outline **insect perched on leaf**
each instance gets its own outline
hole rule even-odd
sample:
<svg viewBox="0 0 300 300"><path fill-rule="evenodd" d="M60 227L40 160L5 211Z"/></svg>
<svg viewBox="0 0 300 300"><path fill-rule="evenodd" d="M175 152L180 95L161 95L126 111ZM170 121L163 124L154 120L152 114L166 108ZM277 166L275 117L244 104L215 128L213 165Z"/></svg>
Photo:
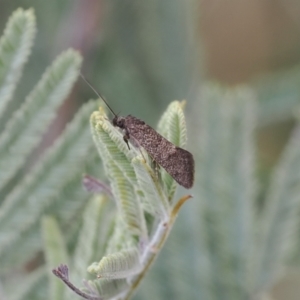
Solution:
<svg viewBox="0 0 300 300"><path fill-rule="evenodd" d="M128 141L133 140L134 144L143 147L156 163L162 167L173 177L176 182L186 188L190 188L193 186L194 178L194 162L193 155L188 151L176 146L161 135L143 121L135 117L130 115L123 117L116 115L105 99L93 87L81 73L83 79L104 102L114 116L112 123L114 126L118 127L124 131L124 135L123 138L130 150Z"/></svg>

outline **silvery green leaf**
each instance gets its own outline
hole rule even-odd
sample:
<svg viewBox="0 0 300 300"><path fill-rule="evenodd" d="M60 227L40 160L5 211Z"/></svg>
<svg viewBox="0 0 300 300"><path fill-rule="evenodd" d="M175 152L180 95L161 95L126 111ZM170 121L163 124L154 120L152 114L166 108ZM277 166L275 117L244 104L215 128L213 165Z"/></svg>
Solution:
<svg viewBox="0 0 300 300"><path fill-rule="evenodd" d="M131 248L136 246L137 242L136 243L136 239L128 229L124 221L124 219L120 213L115 214L115 221L113 231L108 241L105 253L108 254L118 252L122 250Z"/></svg>
<svg viewBox="0 0 300 300"><path fill-rule="evenodd" d="M56 115L56 110L62 103L70 92L77 77L81 63L81 56L75 51L70 49L60 55L46 71L40 81L30 94L26 98L25 102L21 106L13 115L8 122L4 130L0 136L0 190L11 179L25 162L26 158L32 150L39 142L50 123Z"/></svg>
<svg viewBox="0 0 300 300"><path fill-rule="evenodd" d="M197 231L193 232L198 238L198 251L203 254L198 258L201 266L197 272L197 277L201 279L201 287L203 292L211 297L219 297L217 290L212 289L212 284L217 284L225 291L224 298L233 299L246 297L250 285L251 269L253 265L253 255L254 235L253 231L254 215L254 200L256 196L256 183L254 179L255 169L255 148L256 102L253 92L249 88L242 86L232 89L213 84L209 84L202 89L197 105L199 113L197 117L198 123L194 128L197 139L198 155L197 160L202 162L196 170L198 183L196 187L198 191L198 197L200 202L196 212L197 218L193 218L193 227Z"/></svg>
<svg viewBox="0 0 300 300"><path fill-rule="evenodd" d="M82 169L90 158L95 159L91 153L94 149L88 124L88 117L91 112L98 105L94 102L90 102L83 106L74 119L67 127L64 133L56 142L29 174L24 179L5 199L0 212L0 257L11 244L15 242L26 231L34 226L40 218L42 213L48 209L57 199L56 198L67 184L78 175L82 175Z"/></svg>
<svg viewBox="0 0 300 300"><path fill-rule="evenodd" d="M99 295L103 300L115 298L127 289L128 289L128 284L126 279L116 279L112 280L106 279L96 279L98 280L89 281L85 283L86 288L81 289L86 292L91 292L92 290L93 294L95 294Z"/></svg>
<svg viewBox="0 0 300 300"><path fill-rule="evenodd" d="M292 135L272 176L270 186L266 196L266 205L261 216L261 229L259 232L259 254L257 264L257 272L255 278L255 288L260 289L277 280L284 268L287 260L292 251L299 253L299 246L297 242L299 235L299 216L300 194L300 126L299 121Z"/></svg>
<svg viewBox="0 0 300 300"><path fill-rule="evenodd" d="M69 260L66 248L65 239L64 241L63 235L55 219L49 216L45 216L42 220L42 227L44 243L44 251L46 260L47 270L51 270L59 264L63 262L64 263L68 263ZM65 288L63 284L59 281L49 272L49 276L48 277L50 281L49 298L55 300L63 300Z"/></svg>
<svg viewBox="0 0 300 300"><path fill-rule="evenodd" d="M103 109L101 109L93 113L90 120L92 134L98 151L101 157L105 167L107 168L107 161L113 160L122 171L128 181L133 185L136 183L136 177L133 169L131 165L131 159L138 153L134 148L129 150L125 142L124 142L122 134L109 122L107 117ZM109 174L109 170L107 170L108 176Z"/></svg>
<svg viewBox="0 0 300 300"><path fill-rule="evenodd" d="M82 227L80 231L74 255L72 259L72 280L75 285L82 285L82 278L87 277L88 273L86 271L87 266L96 258L101 257L104 253L101 254L97 245L102 238L102 243L106 243L105 242L104 238L107 238L107 232L109 224L104 224L104 221L108 222L108 218L106 218L105 214L108 214L107 208L109 199L102 196L94 196L89 202L85 209L83 216L83 222Z"/></svg>
<svg viewBox="0 0 300 300"><path fill-rule="evenodd" d="M10 101L17 84L21 76L22 71L30 53L35 35L36 29L36 22L34 13L32 9L24 10L19 7L11 16L4 31L4 33L0 40L0 116L2 115L8 102Z"/></svg>
<svg viewBox="0 0 300 300"><path fill-rule="evenodd" d="M135 170L139 187L143 193L141 199L144 210L155 216L157 216L162 219L166 219L170 211L170 205L166 196L159 181L158 180L156 175L146 162L143 157L137 156L132 160L132 164Z"/></svg>
<svg viewBox="0 0 300 300"><path fill-rule="evenodd" d="M185 101L179 102L181 101L172 101L168 106L166 110L160 119L157 127L157 131L161 134L167 139L177 146L183 148L186 146L187 137L186 132L186 126L185 119L183 111L185 105Z"/></svg>
<svg viewBox="0 0 300 300"><path fill-rule="evenodd" d="M81 219L80 217L82 211L90 197L82 188L79 183L80 183L82 176L81 172L78 172L73 179L68 182L56 192L61 196L55 198L51 205L46 209L44 213L54 215L62 228L65 228L64 235L69 244L73 235L73 231ZM0 264L1 266L0 273L6 272L8 270L24 264L29 260L33 259L42 248L42 241L40 231L40 221L38 218L27 230L22 233L20 237L10 244L0 256ZM92 171L97 166L100 170L98 154L95 152L90 152L88 159L92 159L87 162L87 168Z"/></svg>
<svg viewBox="0 0 300 300"><path fill-rule="evenodd" d="M175 145L182 148L186 147L187 138L186 129L186 124L183 109L185 105L185 102L174 101L170 103L167 109L160 119L158 126L158 132ZM165 184L167 193L170 200L172 199L174 195L176 190L177 184L173 178L162 168L162 180Z"/></svg>
<svg viewBox="0 0 300 300"><path fill-rule="evenodd" d="M130 248L132 249L122 250L122 251L104 256L99 263L94 263L88 267L88 272L96 274L98 278L114 279L118 279L125 278L132 276L138 273L142 270L142 266L140 262L140 256L139 251L135 248Z"/></svg>
<svg viewBox="0 0 300 300"><path fill-rule="evenodd" d="M136 183L136 175L129 159L135 156L135 151L130 151L128 148L119 132L108 122L104 114L100 112L94 112L91 117L91 128L95 144L106 168L106 172L110 180L113 194L117 202L118 207L122 213L123 218L129 229L133 234L145 237L147 236L147 229L141 205L138 200L134 187Z"/></svg>

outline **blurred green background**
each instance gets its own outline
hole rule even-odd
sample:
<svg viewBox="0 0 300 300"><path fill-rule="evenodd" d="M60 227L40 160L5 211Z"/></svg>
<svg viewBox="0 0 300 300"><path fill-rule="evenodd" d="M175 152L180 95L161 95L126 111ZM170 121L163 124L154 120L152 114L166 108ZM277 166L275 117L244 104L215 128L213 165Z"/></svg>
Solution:
<svg viewBox="0 0 300 300"><path fill-rule="evenodd" d="M45 68L62 50L72 47L79 50L84 57L83 71L97 89L105 95L115 110L125 115L130 113L154 125L167 104L173 99L188 99L187 114L191 109L200 85L208 78L232 85L239 83L261 84L260 76L272 72L288 71L296 66L300 59L300 42L298 38L300 27L298 16L300 5L292 1L277 1L263 4L259 1L232 1L224 3L220 1L170 0L162 1L116 1L95 0L83 1L10 1L2 0L0 25L2 29L10 15L18 6L25 8L33 7L36 11L38 30L32 55L25 69L25 76L19 85L17 98L22 99L36 82ZM52 130L59 131L64 121L69 119L80 104L93 95L86 85L79 81L71 97L61 109L61 122ZM273 87L271 82L268 87L270 91L262 91L262 97L268 98L263 93L270 93ZM290 127L285 124L279 131L284 131ZM272 154L277 155L277 147L273 147ZM298 75L297 68L294 73Z"/></svg>
<svg viewBox="0 0 300 300"><path fill-rule="evenodd" d="M23 79L19 85L15 99L21 102L40 77L44 70L60 52L70 47L80 50L84 58L83 72L92 83L109 101L114 110L124 115L131 114L141 118L154 127L169 101L187 99L186 115L188 122L188 134L190 142L197 133L197 128L194 124L197 117L197 98L202 85L208 80L215 80L231 86L238 84L249 84L257 91L258 99L265 109L261 119L258 135L258 146L259 167L261 180L266 180L268 174L277 160L293 126L292 109L300 100L300 38L300 2L290 0L262 1L175 0L134 0L71 0L67 1L55 0L50 1L2 0L0 14L0 28L4 28L6 22L13 11L19 7L26 9L33 6L37 19L38 31L32 54L25 69ZM60 109L58 117L47 133L39 151L51 144L83 102L94 96L92 91L79 79L71 95ZM276 286L273 292L275 299L299 299L297 287L300 281L299 273L295 272ZM176 225L176 231L184 230L189 213L197 199L187 204ZM174 232L166 246L180 261L182 253L178 248L172 248L172 238ZM278 104L282 101L291 101L285 110L273 109L271 98ZM153 269L168 268L164 263L163 252L160 261ZM184 256L194 249L185 249ZM192 247L193 243L189 240L186 247ZM184 274L189 271L178 268ZM167 290L168 281L164 281ZM175 294L171 299L177 299Z"/></svg>

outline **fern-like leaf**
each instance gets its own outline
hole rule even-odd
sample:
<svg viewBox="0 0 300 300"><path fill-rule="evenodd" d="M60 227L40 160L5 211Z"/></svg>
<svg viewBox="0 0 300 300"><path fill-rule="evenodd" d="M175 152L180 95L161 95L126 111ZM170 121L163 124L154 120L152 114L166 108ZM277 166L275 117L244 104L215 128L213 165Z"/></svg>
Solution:
<svg viewBox="0 0 300 300"><path fill-rule="evenodd" d="M71 124L67 128L63 135L58 139L53 147L47 152L43 158L28 176L23 180L19 186L8 195L4 201L0 214L0 257L8 246L17 240L21 234L36 224L42 213L55 201L57 196L65 186L69 182L75 177L82 173L82 169L88 160L92 151L94 151L87 120L90 113L96 106L96 102L91 102L82 107Z"/></svg>
<svg viewBox="0 0 300 300"><path fill-rule="evenodd" d="M111 187L118 206L121 211L128 228L133 234L141 236L145 238L147 235L146 225L141 206L137 199L134 188L134 184L136 184L136 175L129 159L137 152L126 149L126 146L121 135L108 121L103 111L101 112L95 112L91 117L91 129L95 143L103 162L106 167L106 171L111 181Z"/></svg>
<svg viewBox="0 0 300 300"><path fill-rule="evenodd" d="M196 127L200 152L198 158L202 163L197 171L199 183L198 190L202 204L199 208L197 220L193 227L201 230L194 233L199 237L199 242L202 261L197 275L210 297L234 299L240 299L246 297L249 289L251 259L253 254L252 248L254 243L252 226L254 210L253 206L255 194L254 167L254 138L255 116L255 102L253 93L247 87L241 87L234 89L229 89L211 84L203 88L199 100L200 104L198 117L199 123ZM219 289L212 289L213 285L221 287ZM222 294L217 294L222 290Z"/></svg>
<svg viewBox="0 0 300 300"><path fill-rule="evenodd" d="M128 288L128 284L126 279L116 279L112 280L102 279L104 280L99 280L89 281L85 283L85 287L82 291L89 292L93 292L93 294L98 294L101 299L105 300L112 299L121 294Z"/></svg>
<svg viewBox="0 0 300 300"><path fill-rule="evenodd" d="M13 13L8 22L3 35L0 40L0 118L3 113L7 104L12 96L18 81L20 79L23 67L26 62L31 50L32 45L36 30L35 17L32 9L26 10L20 8Z"/></svg>
<svg viewBox="0 0 300 300"><path fill-rule="evenodd" d="M65 241L63 237L62 233L56 221L53 217L45 216L42 220L42 227L44 242L44 250L46 259L47 271L52 269L61 262L67 263L69 259L67 254ZM64 300L64 285L53 277L51 273L49 273L50 285L49 295L49 299L58 300Z"/></svg>
<svg viewBox="0 0 300 300"><path fill-rule="evenodd" d="M139 251L135 248L130 248L132 249L123 250L119 252L103 257L99 263L94 263L88 267L88 272L96 274L98 278L112 279L117 279L126 278L136 274L141 271L142 267L140 260L140 256Z"/></svg>
<svg viewBox="0 0 300 300"><path fill-rule="evenodd" d="M122 250L131 248L136 246L136 240L132 235L130 231L128 231L127 227L124 221L124 219L120 213L117 213L115 217L115 222L114 226L113 231L108 241L107 246L105 250L105 252L108 256L108 254L118 252Z"/></svg>
<svg viewBox="0 0 300 300"><path fill-rule="evenodd" d="M77 77L81 63L81 58L79 54L73 50L69 50L60 55L52 65L45 73L39 83L26 99L25 103L15 112L7 124L5 130L0 136L0 189L12 178L23 164L33 148L38 144L44 132L48 127L50 123L55 117L55 110L59 107L70 91Z"/></svg>
<svg viewBox="0 0 300 300"><path fill-rule="evenodd" d="M180 102L178 101L172 101L169 105L164 113L160 119L157 127L157 131L161 134L167 139L177 146L183 148L186 146L187 137L186 132L186 126L184 114L183 109L185 105L185 101Z"/></svg>
<svg viewBox="0 0 300 300"><path fill-rule="evenodd" d="M267 286L279 277L292 250L299 252L299 247L295 248L298 237L299 223L300 189L300 125L299 122L287 146L273 175L270 187L267 194L265 209L262 214L260 236L260 244L258 248L260 252L259 258L257 262L257 273L255 277L255 288L258 290Z"/></svg>
<svg viewBox="0 0 300 300"><path fill-rule="evenodd" d="M158 132L171 142L177 146L183 148L185 148L187 140L186 127L185 119L183 111L184 105L185 107L185 102L173 101L169 106L161 118L158 125ZM174 195L176 190L177 184L173 178L163 169L162 172L162 181L164 182L169 199L172 199Z"/></svg>
<svg viewBox="0 0 300 300"><path fill-rule="evenodd" d="M64 231L64 238L70 243L74 231L80 222L81 213L90 197L82 188L80 184L82 174L78 173L74 178L63 185L57 192L59 195L44 212L46 214L55 216L61 227ZM0 257L1 272L11 269L24 264L35 257L42 248L42 240L40 230L40 221L38 218L35 223L31 226L17 239L9 245ZM87 170L92 171L95 167L99 167L99 159L96 151L90 151L88 159Z"/></svg>
<svg viewBox="0 0 300 300"><path fill-rule="evenodd" d="M101 253L97 246L99 239L103 242L106 237L108 226L110 222L109 221L104 214L108 214L107 210L106 210L108 199L100 196L92 198L86 208L83 217L83 224L78 240L76 248L74 255L72 259L72 275L73 281L76 285L81 284L82 278L84 274L89 275L86 272L87 265L89 265L93 259L94 261L96 254L98 258ZM104 219L108 224L104 224Z"/></svg>
<svg viewBox="0 0 300 300"><path fill-rule="evenodd" d="M86 299L109 299L107 295L117 295L112 297L128 299L135 289L161 249L169 234L181 206L190 196L182 197L172 208L164 189L164 184L160 179L160 169L151 168L150 163L146 161L147 154L144 150L133 147L128 149L121 133L108 120L103 109L99 111L93 113L90 120L92 134L97 149L101 157L111 184L111 190L118 208L115 218L113 231L109 238L105 252L105 256L98 262L93 263L87 270L92 274L96 274L98 279L87 282L84 290L80 290L70 282L67 273L67 266L62 265L53 271L55 275L63 281L72 291ZM174 126L178 134L181 132L176 121ZM92 235L86 231L83 238L87 238ZM126 278L125 286L118 280ZM110 279L98 284L99 279L102 280ZM89 231L94 226L87 226ZM119 291L119 283L121 283L121 291ZM90 248L87 252L90 257ZM186 131L184 126L182 132Z"/></svg>
<svg viewBox="0 0 300 300"><path fill-rule="evenodd" d="M91 129L94 140L98 151L102 159L108 175L110 175L109 170L107 165L112 159L122 171L128 181L133 185L136 183L136 177L133 169L130 162L134 158L137 153L138 152L134 149L129 150L124 142L123 138L121 133L116 130L108 120L108 118L102 108L100 108L99 111L93 113L90 120L91 124Z"/></svg>
<svg viewBox="0 0 300 300"><path fill-rule="evenodd" d="M132 164L135 170L137 176L137 180L139 184L139 188L140 188L144 196L141 196L141 200L144 210L155 216L159 217L161 219L167 219L170 212L170 206L162 188L156 177L155 173L149 166L145 161L143 157L138 156L132 160Z"/></svg>

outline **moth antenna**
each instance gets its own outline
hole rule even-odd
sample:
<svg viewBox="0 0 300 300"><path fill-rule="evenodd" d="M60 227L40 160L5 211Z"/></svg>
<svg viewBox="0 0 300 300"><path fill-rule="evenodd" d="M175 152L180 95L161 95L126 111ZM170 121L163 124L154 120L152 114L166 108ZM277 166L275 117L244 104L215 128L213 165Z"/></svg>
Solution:
<svg viewBox="0 0 300 300"><path fill-rule="evenodd" d="M106 105L114 116L117 116L110 106L105 99L92 85L84 76L80 71L80 75L81 77L88 85L95 93L98 97L102 99L102 100Z"/></svg>

